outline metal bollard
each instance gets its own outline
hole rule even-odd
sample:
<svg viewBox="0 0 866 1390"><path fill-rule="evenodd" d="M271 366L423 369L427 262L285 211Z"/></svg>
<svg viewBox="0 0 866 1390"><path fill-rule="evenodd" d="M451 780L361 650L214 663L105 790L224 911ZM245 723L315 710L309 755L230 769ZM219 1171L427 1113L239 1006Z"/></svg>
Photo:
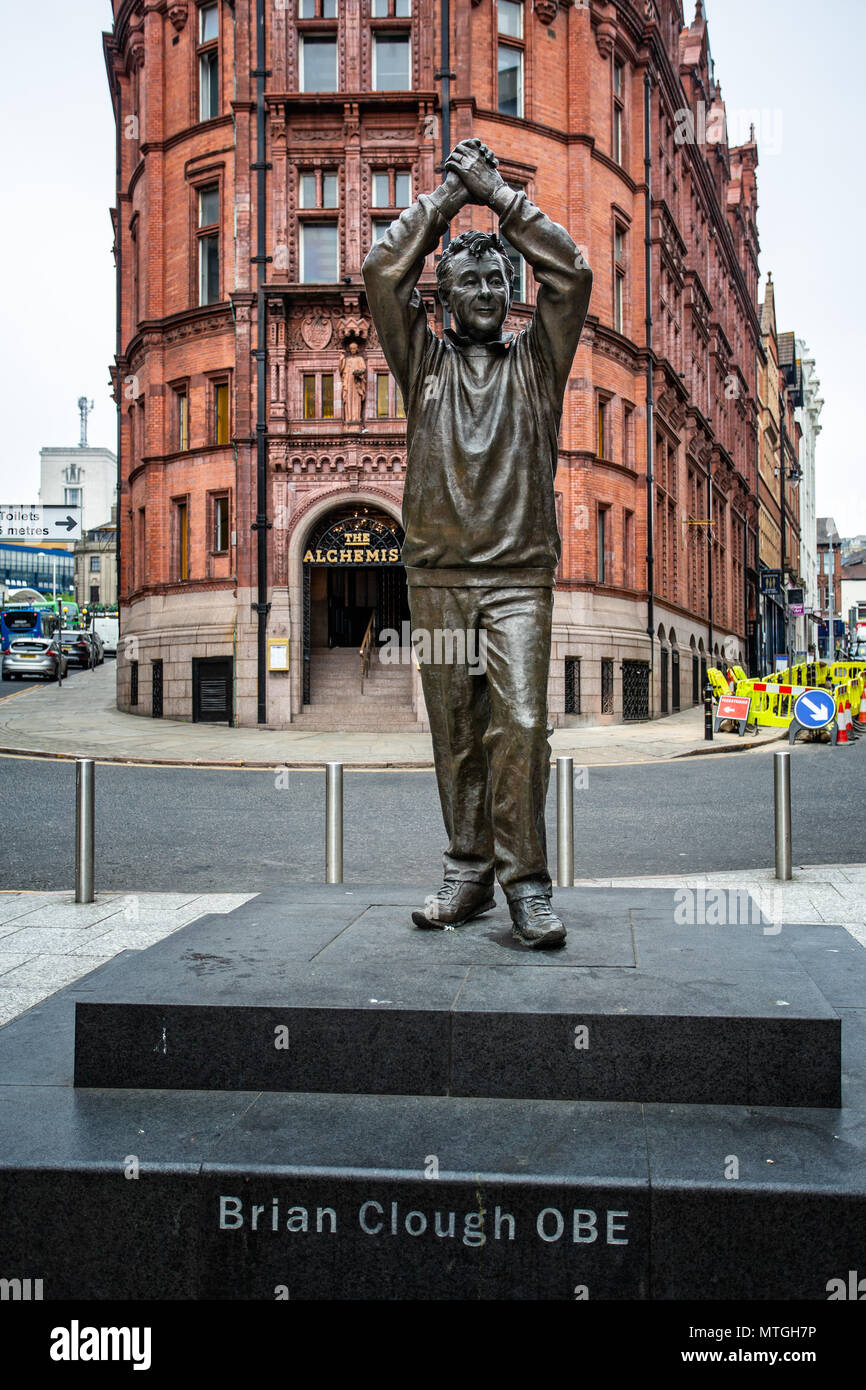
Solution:
<svg viewBox="0 0 866 1390"><path fill-rule="evenodd" d="M76 763L75 852L75 903L92 903L94 899L94 846L95 800L94 761L90 759L77 759Z"/></svg>
<svg viewBox="0 0 866 1390"><path fill-rule="evenodd" d="M705 741L712 741L714 736L713 699L713 693L711 685L707 684L704 689L703 694L703 699L705 723L704 735Z"/></svg>
<svg viewBox="0 0 866 1390"><path fill-rule="evenodd" d="M774 754L775 855L776 871L776 879L787 881L792 879L792 831L791 808L791 758L789 750L776 750Z"/></svg>
<svg viewBox="0 0 866 1390"><path fill-rule="evenodd" d="M327 762L326 770L326 883L342 883L343 879L343 764L338 762Z"/></svg>
<svg viewBox="0 0 866 1390"><path fill-rule="evenodd" d="M559 887L572 887L574 880L574 857L573 852L574 830L573 797L573 760L571 756L564 756L556 758L557 779L557 881Z"/></svg>

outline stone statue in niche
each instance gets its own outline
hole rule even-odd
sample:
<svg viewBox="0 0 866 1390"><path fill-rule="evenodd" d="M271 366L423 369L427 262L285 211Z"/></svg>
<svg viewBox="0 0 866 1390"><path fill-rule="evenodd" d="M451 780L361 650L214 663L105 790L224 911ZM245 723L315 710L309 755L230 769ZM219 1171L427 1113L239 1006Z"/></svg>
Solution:
<svg viewBox="0 0 866 1390"><path fill-rule="evenodd" d="M348 342L345 351L340 353L338 366L342 389L342 406L343 420L349 423L361 424L363 422L367 385L367 363L360 351L359 344L353 339Z"/></svg>

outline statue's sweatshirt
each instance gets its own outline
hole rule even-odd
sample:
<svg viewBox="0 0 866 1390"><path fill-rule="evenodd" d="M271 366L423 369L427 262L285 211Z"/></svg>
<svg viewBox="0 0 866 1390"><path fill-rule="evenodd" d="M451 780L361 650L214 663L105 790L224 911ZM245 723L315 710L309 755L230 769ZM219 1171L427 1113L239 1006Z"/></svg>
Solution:
<svg viewBox="0 0 866 1390"><path fill-rule="evenodd" d="M527 329L481 345L448 331L442 340L431 331L417 285L427 255L435 248L447 225L448 195L444 186L407 208L369 252L363 270L369 305L388 364L401 388L407 414L407 466L403 505L405 540L402 553L409 583L454 587L480 584L550 586L560 554L554 488L563 395L588 306L592 277L588 265L567 231L547 218L523 193L503 186L492 200L504 235L532 267L539 286L535 312Z"/></svg>

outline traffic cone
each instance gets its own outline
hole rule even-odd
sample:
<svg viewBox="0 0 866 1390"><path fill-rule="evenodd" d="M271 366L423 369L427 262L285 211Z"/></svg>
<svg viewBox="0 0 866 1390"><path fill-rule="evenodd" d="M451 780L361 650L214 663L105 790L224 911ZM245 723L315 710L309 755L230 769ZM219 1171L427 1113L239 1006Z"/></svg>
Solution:
<svg viewBox="0 0 866 1390"><path fill-rule="evenodd" d="M845 719L844 707L841 704L837 709L837 746L843 744L847 745L850 741L848 735L847 723Z"/></svg>
<svg viewBox="0 0 866 1390"><path fill-rule="evenodd" d="M866 725L866 688L861 692L859 709L856 724L862 727L862 726Z"/></svg>
<svg viewBox="0 0 866 1390"><path fill-rule="evenodd" d="M857 734L851 709L850 698L846 702L846 718L848 727L849 737L852 741Z"/></svg>

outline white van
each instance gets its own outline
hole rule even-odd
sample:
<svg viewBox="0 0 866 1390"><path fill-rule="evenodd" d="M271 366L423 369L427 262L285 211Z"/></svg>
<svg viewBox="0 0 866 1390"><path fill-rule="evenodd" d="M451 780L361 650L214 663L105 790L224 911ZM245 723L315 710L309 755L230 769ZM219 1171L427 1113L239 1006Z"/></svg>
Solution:
<svg viewBox="0 0 866 1390"><path fill-rule="evenodd" d="M92 623L92 627L103 643L105 654L111 654L116 656L119 636L119 617L95 616Z"/></svg>

